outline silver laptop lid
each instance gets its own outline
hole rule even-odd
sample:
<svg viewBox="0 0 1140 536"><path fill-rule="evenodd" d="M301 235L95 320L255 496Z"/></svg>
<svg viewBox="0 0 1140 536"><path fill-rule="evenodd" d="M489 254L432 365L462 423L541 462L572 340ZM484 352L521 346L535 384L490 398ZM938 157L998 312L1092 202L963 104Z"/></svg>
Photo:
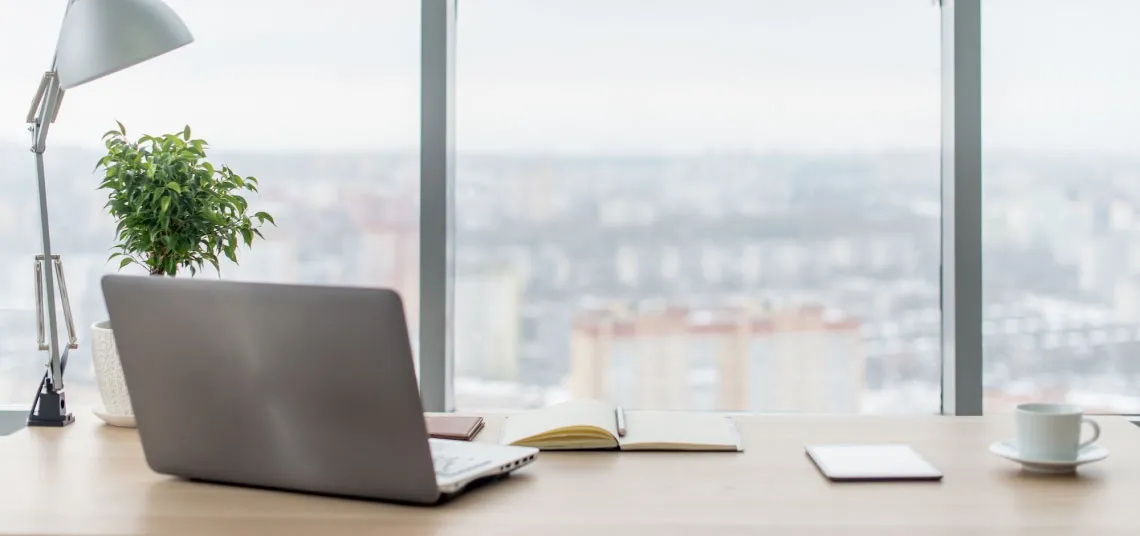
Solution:
<svg viewBox="0 0 1140 536"><path fill-rule="evenodd" d="M212 481L412 502L433 502L439 494L431 458L402 303L398 295L391 290L229 282L156 277L108 275L102 279L103 290L147 462L156 472Z"/></svg>

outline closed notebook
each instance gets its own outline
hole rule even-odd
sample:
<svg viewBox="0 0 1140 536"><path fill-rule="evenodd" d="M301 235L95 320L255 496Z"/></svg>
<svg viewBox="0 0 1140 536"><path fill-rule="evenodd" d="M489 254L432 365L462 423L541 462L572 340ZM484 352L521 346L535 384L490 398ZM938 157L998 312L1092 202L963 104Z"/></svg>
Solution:
<svg viewBox="0 0 1140 536"><path fill-rule="evenodd" d="M509 416L505 419L501 441L505 444L536 447L545 450L596 450L615 449L624 450L709 451L743 451L735 425L730 418L722 414L660 411L625 411L626 434L619 438L614 405L592 400L576 400Z"/></svg>
<svg viewBox="0 0 1140 536"><path fill-rule="evenodd" d="M484 418L476 416L430 415L425 417L428 432L430 437L442 439L469 441L475 438L484 426Z"/></svg>

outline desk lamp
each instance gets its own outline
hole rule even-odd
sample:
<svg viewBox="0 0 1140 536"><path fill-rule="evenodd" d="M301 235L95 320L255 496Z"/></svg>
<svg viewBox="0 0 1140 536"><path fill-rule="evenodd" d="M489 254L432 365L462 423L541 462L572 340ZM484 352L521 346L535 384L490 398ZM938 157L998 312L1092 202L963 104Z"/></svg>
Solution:
<svg viewBox="0 0 1140 536"><path fill-rule="evenodd" d="M43 156L49 127L58 114L64 91L153 58L193 42L193 36L175 12L159 0L68 0L52 66L43 76L27 117L33 143L38 183L42 252L35 260L38 350L48 352L49 359L28 419L28 426L64 426L74 421L74 416L67 409L64 391L63 375L69 350L77 348L77 340L60 257L51 252L46 182ZM53 270L58 280L63 313L68 333L68 341L62 351L57 327ZM45 310L46 314L47 336L45 341Z"/></svg>

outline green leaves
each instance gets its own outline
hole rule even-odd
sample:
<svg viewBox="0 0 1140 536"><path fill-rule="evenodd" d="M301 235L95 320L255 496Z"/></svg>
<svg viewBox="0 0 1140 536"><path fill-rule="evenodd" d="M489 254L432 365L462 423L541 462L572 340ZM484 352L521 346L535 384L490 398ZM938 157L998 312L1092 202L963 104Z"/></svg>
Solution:
<svg viewBox="0 0 1140 536"><path fill-rule="evenodd" d="M262 210L248 216L249 203L239 192L257 190L258 180L253 177L242 177L226 166L218 167L205 160L205 140L192 139L189 125L179 133L158 136L144 135L135 140L127 139L125 126L117 122L118 130L110 130L102 137L107 153L97 161L96 170L103 169L103 178L97 188L108 192L107 210L116 220L117 243L108 261L121 257L119 268L135 263L145 266L152 274L175 275L179 269L187 269L194 275L208 264L217 270L222 255L236 263L238 246L251 247L255 237L264 238L259 228L266 223L276 225L272 216Z"/></svg>

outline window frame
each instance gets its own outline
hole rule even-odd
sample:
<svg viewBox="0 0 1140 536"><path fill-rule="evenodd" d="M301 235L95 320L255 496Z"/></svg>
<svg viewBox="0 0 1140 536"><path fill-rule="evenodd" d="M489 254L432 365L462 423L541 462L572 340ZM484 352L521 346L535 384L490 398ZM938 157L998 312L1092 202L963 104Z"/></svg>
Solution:
<svg viewBox="0 0 1140 536"><path fill-rule="evenodd" d="M941 386L941 410L946 415L981 415L983 411L982 287L981 92L981 0L943 0L938 2L941 9L942 57L941 67L942 99L941 179L942 185L941 243L942 257L940 269L942 375Z"/></svg>
<svg viewBox="0 0 1140 536"><path fill-rule="evenodd" d="M982 363L981 112L981 0L935 0L933 8L941 10L942 137L941 142L941 255L940 276L941 334L941 412L945 415L981 415L983 410ZM455 410L454 381L453 308L454 301L455 137L456 12L459 0L421 0L421 127L420 172L421 181L419 365L421 394L425 411L442 412Z"/></svg>

